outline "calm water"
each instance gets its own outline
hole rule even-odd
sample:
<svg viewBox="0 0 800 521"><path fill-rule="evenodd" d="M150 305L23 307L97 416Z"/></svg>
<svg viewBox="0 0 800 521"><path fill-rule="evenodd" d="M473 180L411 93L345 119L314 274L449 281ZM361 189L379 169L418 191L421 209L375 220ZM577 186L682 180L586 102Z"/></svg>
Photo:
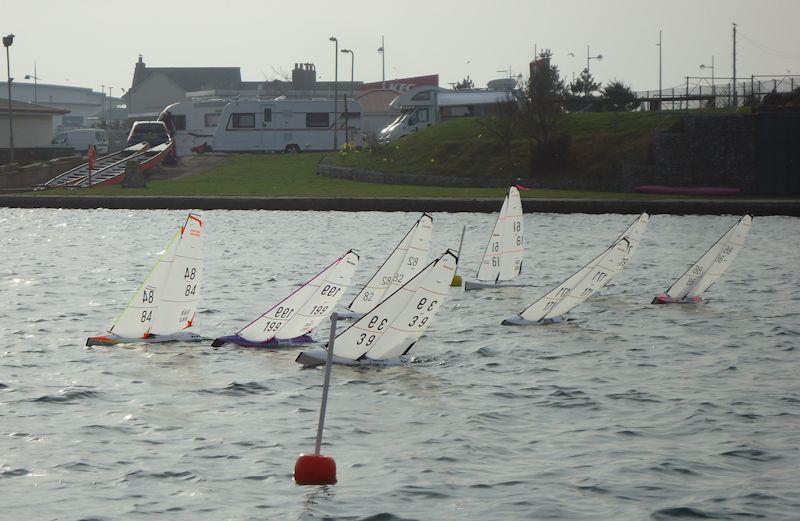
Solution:
<svg viewBox="0 0 800 521"><path fill-rule="evenodd" d="M592 258L632 222L634 216L525 214L527 253L522 280L531 287L452 294L407 365L377 369L334 368L324 451L337 460L339 484L332 487L297 487L290 480L297 454L313 450L323 370L302 370L293 362L298 350L273 351L191 344L120 348L85 348L85 338L108 327L186 214L172 211L0 210L0 519L159 519L182 520L319 519L424 520L493 519L637 520L646 519L799 519L800 510L800 384L798 378L800 327L800 219L756 217L747 245L726 276L706 294L711 303L703 306L652 306L648 303L739 218L654 215L639 251L615 284L571 313L572 322L548 327L509 328L498 325ZM363 283L418 215L395 213L237 212L207 211L205 295L196 331L210 337L231 332L351 247L360 250L361 262L354 283ZM495 215L434 214L433 254L457 246L462 223L468 227L460 269L466 277L474 275Z"/></svg>

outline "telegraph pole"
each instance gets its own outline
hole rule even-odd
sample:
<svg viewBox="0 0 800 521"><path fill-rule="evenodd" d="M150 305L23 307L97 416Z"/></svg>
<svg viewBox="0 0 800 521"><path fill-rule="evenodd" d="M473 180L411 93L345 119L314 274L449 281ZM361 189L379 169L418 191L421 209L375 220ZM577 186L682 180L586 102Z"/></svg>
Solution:
<svg viewBox="0 0 800 521"><path fill-rule="evenodd" d="M733 90L733 104L734 110L738 105L737 85L736 72L736 38L737 24L733 22L733 68L732 72Z"/></svg>
<svg viewBox="0 0 800 521"><path fill-rule="evenodd" d="M662 30L659 30L659 41L658 45L659 49L659 111L660 109L661 100L662 94Z"/></svg>

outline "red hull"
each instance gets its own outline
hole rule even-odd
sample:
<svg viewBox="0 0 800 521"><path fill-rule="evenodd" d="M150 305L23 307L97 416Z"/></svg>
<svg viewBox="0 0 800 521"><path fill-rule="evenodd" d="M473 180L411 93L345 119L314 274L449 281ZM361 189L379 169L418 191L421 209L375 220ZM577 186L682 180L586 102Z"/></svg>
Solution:
<svg viewBox="0 0 800 521"><path fill-rule="evenodd" d="M696 304L704 302L700 296L695 296L689 299L690 298L677 299L669 296L664 293L657 295L652 302L652 304Z"/></svg>

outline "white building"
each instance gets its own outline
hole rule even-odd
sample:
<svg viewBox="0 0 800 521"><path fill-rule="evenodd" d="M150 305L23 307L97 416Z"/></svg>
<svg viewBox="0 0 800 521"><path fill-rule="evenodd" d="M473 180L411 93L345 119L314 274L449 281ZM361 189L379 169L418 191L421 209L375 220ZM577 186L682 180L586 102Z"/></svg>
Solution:
<svg viewBox="0 0 800 521"><path fill-rule="evenodd" d="M15 148L32 148L50 144L53 134L53 120L66 114L67 110L13 100L11 104L14 144ZM9 131L8 100L0 97L0 149L9 149Z"/></svg>
<svg viewBox="0 0 800 521"><path fill-rule="evenodd" d="M62 109L69 112L62 115L56 115L53 119L51 132L65 128L79 128L91 126L98 118L102 118L112 109L123 103L121 99L114 97L110 98L102 93L94 91L90 88L28 82L22 82L15 80L12 83L12 100L32 103L57 109ZM7 95L7 82L3 80L0 84L0 93ZM90 118L95 118L90 123Z"/></svg>

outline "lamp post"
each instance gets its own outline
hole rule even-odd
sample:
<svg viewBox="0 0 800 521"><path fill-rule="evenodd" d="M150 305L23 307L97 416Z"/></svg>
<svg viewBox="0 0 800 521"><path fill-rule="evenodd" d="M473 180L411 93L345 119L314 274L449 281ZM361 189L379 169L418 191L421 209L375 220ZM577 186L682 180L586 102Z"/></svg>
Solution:
<svg viewBox="0 0 800 521"><path fill-rule="evenodd" d="M334 151L338 150L338 56L339 52L338 47L338 39L332 35L328 40L334 42L335 46L335 67L334 90L334 121L333 126L334 130L333 141Z"/></svg>
<svg viewBox="0 0 800 521"><path fill-rule="evenodd" d="M714 56L712 55L711 65L710 66L703 64L702 64L698 67L701 69L711 69L711 73L712 77L711 80L712 96L716 95L715 94L715 73Z"/></svg>
<svg viewBox="0 0 800 521"><path fill-rule="evenodd" d="M588 73L590 70L590 61L591 59L595 59L602 62L603 56L601 53L595 56L590 56L590 47L591 46L587 45L587 65L586 69Z"/></svg>
<svg viewBox="0 0 800 521"><path fill-rule="evenodd" d="M27 80L32 79L34 80L34 103L38 103L37 88L37 83L39 78L37 76L37 71L36 60L34 63L34 74L32 75L25 75L25 79Z"/></svg>
<svg viewBox="0 0 800 521"><path fill-rule="evenodd" d="M660 109L660 103L662 95L662 30L659 30L659 40L658 44L656 44L659 48L659 111Z"/></svg>
<svg viewBox="0 0 800 521"><path fill-rule="evenodd" d="M103 116L105 109L105 85L101 83L101 106L100 115L101 119L105 116Z"/></svg>
<svg viewBox="0 0 800 521"><path fill-rule="evenodd" d="M350 91L350 95L354 100L354 53L351 49L342 49L340 53L349 53L351 56L351 76ZM346 143L349 143L349 113L347 105L347 99L345 96L345 114L346 136Z"/></svg>
<svg viewBox="0 0 800 521"><path fill-rule="evenodd" d="M7 59L8 108L9 128L9 164L14 163L14 153L13 130L11 99L11 84L13 80L10 75L10 56L9 49L13 42L15 34L10 34L3 37L2 42L6 49Z"/></svg>
<svg viewBox="0 0 800 521"><path fill-rule="evenodd" d="M382 89L386 89L385 80L385 55L384 36L381 36L381 45L377 51L382 57Z"/></svg>

